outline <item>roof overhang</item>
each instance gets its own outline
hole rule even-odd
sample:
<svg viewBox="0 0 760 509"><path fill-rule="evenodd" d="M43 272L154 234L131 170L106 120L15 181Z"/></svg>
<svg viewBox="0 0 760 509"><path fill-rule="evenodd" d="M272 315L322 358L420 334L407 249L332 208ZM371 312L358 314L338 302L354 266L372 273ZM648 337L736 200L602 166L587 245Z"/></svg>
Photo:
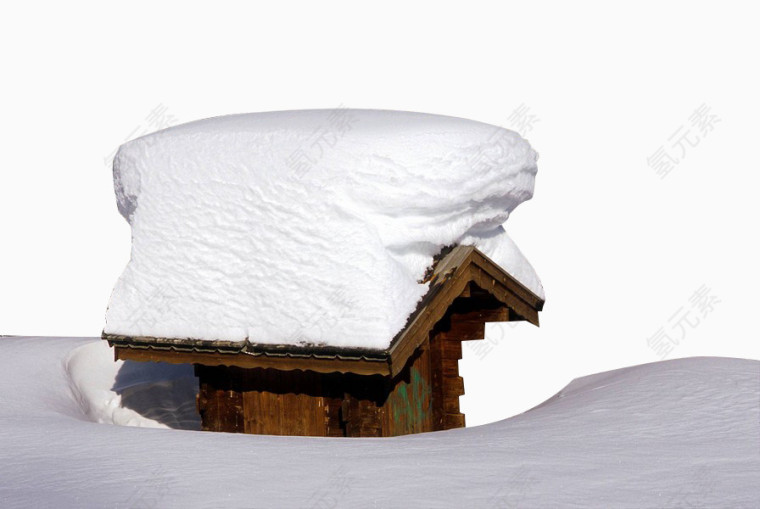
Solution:
<svg viewBox="0 0 760 509"><path fill-rule="evenodd" d="M400 372L419 346L424 343L434 325L442 319L455 299L469 296L473 288L486 293L502 305L502 309L484 310L474 318L483 322L503 321L508 318L501 310L509 309L509 320L524 320L539 326L538 314L545 302L473 246L458 246L450 250L437 261L428 279L431 287L408 319L406 325L392 341L387 349L381 350L311 346L257 344L249 342L214 341L179 338L134 337L102 333L102 337L114 347L116 360L125 360L236 366L244 368L271 368L283 370L307 370L326 373L337 372L370 375L394 376Z"/></svg>

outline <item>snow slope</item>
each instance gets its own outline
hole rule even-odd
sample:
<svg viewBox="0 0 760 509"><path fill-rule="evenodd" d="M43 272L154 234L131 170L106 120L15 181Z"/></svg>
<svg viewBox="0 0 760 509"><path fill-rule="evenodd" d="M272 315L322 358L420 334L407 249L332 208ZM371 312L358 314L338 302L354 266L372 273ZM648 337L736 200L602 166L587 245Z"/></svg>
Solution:
<svg viewBox="0 0 760 509"><path fill-rule="evenodd" d="M513 131L469 120L418 113L340 109L260 113L213 118L173 127L129 142L121 147L114 161L114 178L118 207L133 229L131 259L114 290L107 313L105 332L114 334L284 344L313 344L384 349L401 329L428 286L419 282L443 245L475 244L542 298L544 292L536 273L502 227L513 209L533 195L537 155L527 142Z"/></svg>
<svg viewBox="0 0 760 509"><path fill-rule="evenodd" d="M187 369L154 364L116 366L104 342L91 338L0 338L0 507L397 507L401 506L442 507L757 508L760 492L760 361L723 358L689 358L636 366L577 379L544 404L514 418L479 427L387 439L326 439L238 435L107 425L92 421L146 424L192 427L193 423L180 417L187 413ZM135 397L135 392L152 387L165 389L153 397L156 408L138 407L150 397ZM179 408L174 421L165 409ZM129 412L150 414L152 418L137 417ZM126 400L132 408L117 410Z"/></svg>

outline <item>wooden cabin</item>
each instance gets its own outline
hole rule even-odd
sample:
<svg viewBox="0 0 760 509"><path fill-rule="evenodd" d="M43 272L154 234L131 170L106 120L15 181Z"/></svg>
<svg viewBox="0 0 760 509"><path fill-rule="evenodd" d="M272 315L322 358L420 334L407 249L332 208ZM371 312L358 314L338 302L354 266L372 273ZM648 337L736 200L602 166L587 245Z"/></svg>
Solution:
<svg viewBox="0 0 760 509"><path fill-rule="evenodd" d="M115 349L115 359L194 364L199 383L197 407L202 419L202 430L259 434L344 437L383 437L464 427L466 417L460 412L459 397L464 394L464 382L458 371L458 362L462 355L462 341L483 340L486 322L525 320L538 326L538 314L545 302L473 246L459 246L441 253L428 275L429 291L409 318L406 325L385 350L301 346L102 335Z"/></svg>

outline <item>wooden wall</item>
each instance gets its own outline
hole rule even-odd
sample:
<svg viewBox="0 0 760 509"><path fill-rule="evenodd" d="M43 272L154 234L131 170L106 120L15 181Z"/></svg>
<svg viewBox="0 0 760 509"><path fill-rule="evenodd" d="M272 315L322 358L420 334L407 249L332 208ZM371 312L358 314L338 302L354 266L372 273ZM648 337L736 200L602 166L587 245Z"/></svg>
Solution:
<svg viewBox="0 0 760 509"><path fill-rule="evenodd" d="M284 371L267 368L248 369L233 367L195 365L195 371L201 383L197 402L203 430L259 434L315 436L379 436L381 424L373 409L379 408L386 393L386 380L380 376L364 376L338 373L326 374L298 370Z"/></svg>
<svg viewBox="0 0 760 509"><path fill-rule="evenodd" d="M373 437L389 436L465 427L465 416L460 412L459 397L464 394L464 383L458 372L458 363L462 356L462 340L483 339L486 321L508 321L509 311L499 303L473 288L467 290L467 296L455 300L445 315L430 332L429 339L421 345L398 376L392 380L384 376L333 373L327 374L299 370L285 371L268 368L246 368L196 365L196 373L200 381L198 404L203 430L278 435Z"/></svg>
<svg viewBox="0 0 760 509"><path fill-rule="evenodd" d="M434 421L431 354L429 344L425 343L412 358L409 365L402 371L398 377L389 384L390 390L382 412L384 436L393 436L430 431L434 430Z"/></svg>
<svg viewBox="0 0 760 509"><path fill-rule="evenodd" d="M429 354L417 356L412 364L394 382L376 375L366 376L347 374L324 374L307 371L281 371L272 369L196 366L196 374L200 380L200 389L197 401L203 430L274 435L373 437L391 436L433 430Z"/></svg>

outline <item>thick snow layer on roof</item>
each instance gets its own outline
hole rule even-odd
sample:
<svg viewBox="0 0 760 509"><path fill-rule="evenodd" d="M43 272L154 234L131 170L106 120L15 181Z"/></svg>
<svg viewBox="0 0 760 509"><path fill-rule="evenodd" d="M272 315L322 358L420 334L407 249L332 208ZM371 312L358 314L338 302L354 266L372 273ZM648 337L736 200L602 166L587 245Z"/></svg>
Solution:
<svg viewBox="0 0 760 509"><path fill-rule="evenodd" d="M2 507L278 507L375 507L666 508L757 508L760 498L758 438L760 434L760 361L722 358L689 358L630 367L577 379L543 404L520 415L484 426L383 439L290 437L202 432L194 411L196 384L191 366L116 361L106 343L94 338L1 338L0 343L0 499ZM494 397L508 397L508 391L497 391Z"/></svg>
<svg viewBox="0 0 760 509"><path fill-rule="evenodd" d="M442 246L465 243L477 246L542 298L541 281L501 226L515 207L532 196L538 155L518 134L495 126L456 118L404 112L338 109L236 115L198 121L154 133L122 145L114 161L114 180L119 209L132 227L132 258L114 289L106 318L105 333L139 336L241 341L274 344L312 344L380 349L388 346L428 288L419 282Z"/></svg>

